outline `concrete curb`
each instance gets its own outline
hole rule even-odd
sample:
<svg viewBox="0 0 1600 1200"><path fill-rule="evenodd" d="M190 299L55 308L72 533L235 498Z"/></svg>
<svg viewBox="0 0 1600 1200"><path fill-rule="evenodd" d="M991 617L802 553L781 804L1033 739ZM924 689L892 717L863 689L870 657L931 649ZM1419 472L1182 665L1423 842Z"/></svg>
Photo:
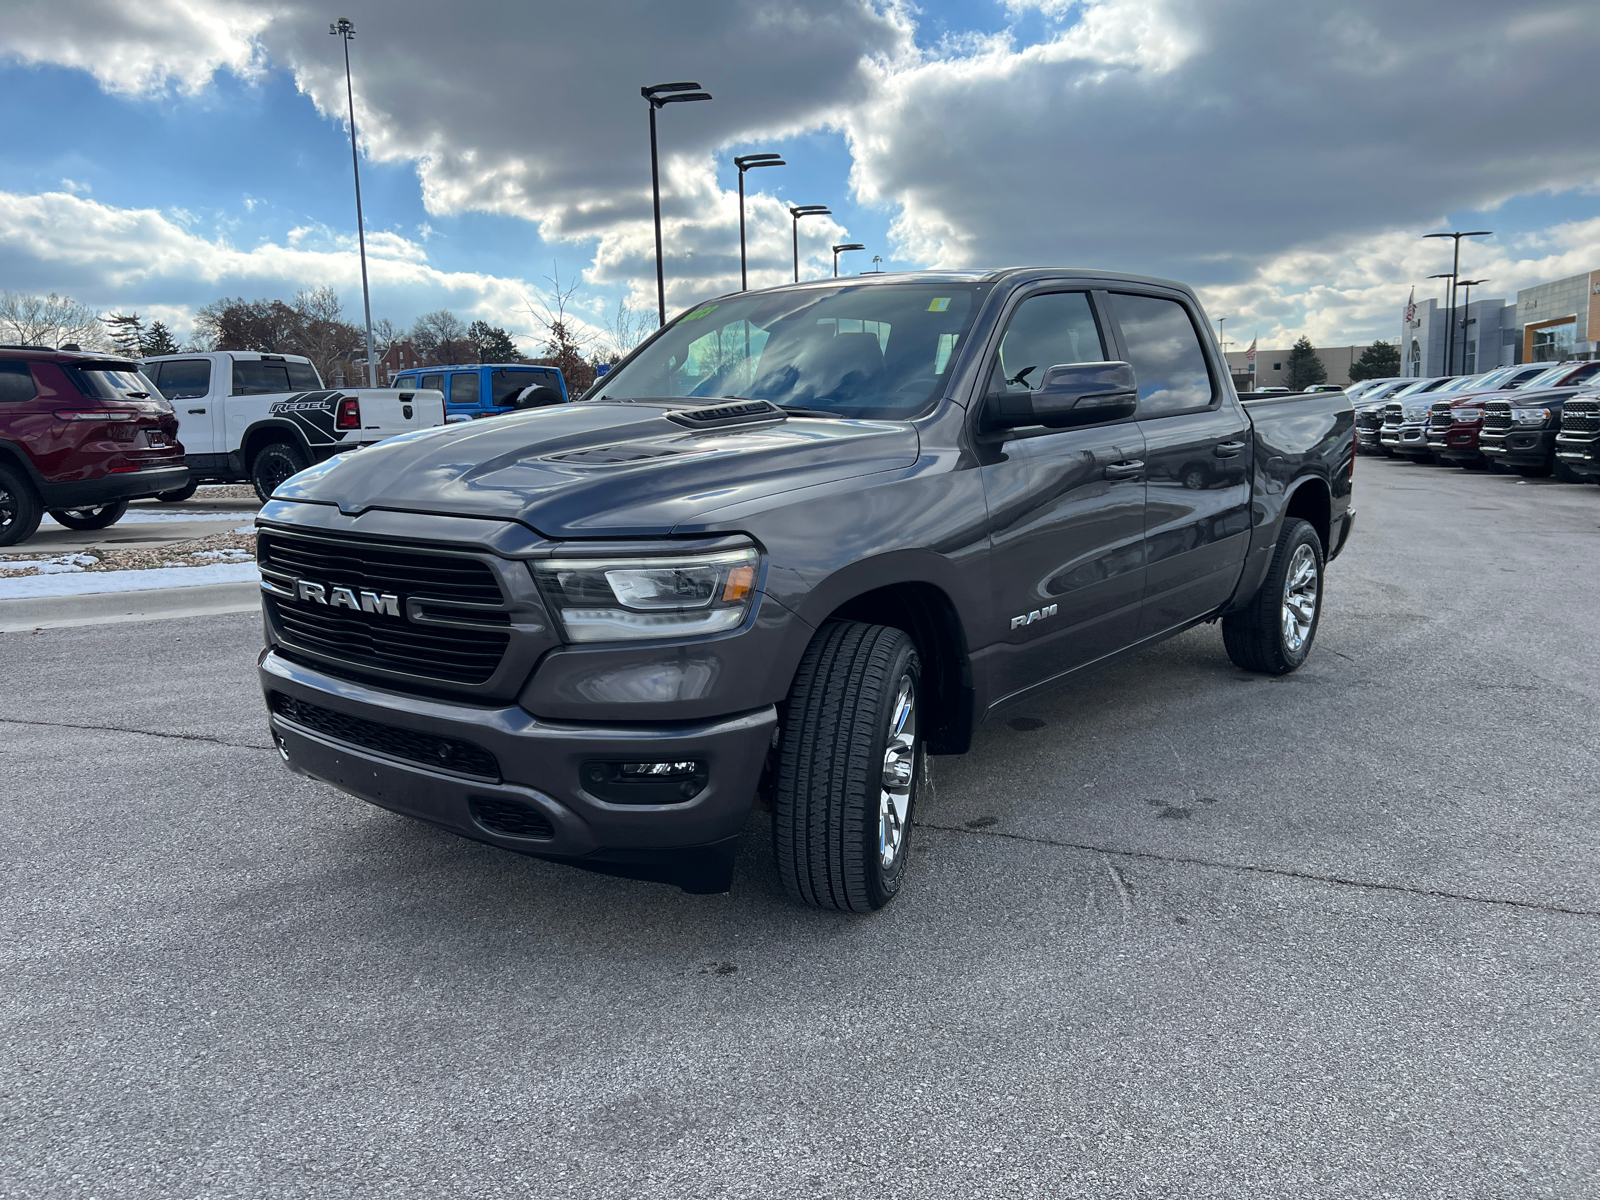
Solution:
<svg viewBox="0 0 1600 1200"><path fill-rule="evenodd" d="M256 581L71 596L0 600L0 633L19 633L43 629L260 611L262 590Z"/></svg>

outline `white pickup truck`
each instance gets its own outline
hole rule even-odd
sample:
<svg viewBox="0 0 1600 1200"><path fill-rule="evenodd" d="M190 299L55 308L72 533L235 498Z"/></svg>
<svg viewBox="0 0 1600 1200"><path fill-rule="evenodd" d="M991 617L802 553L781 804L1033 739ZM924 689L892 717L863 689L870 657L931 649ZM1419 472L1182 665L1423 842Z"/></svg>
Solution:
<svg viewBox="0 0 1600 1200"><path fill-rule="evenodd" d="M184 489L160 495L160 500L185 500L200 482L250 482L264 503L286 478L328 457L404 433L445 423L444 399L441 391L414 389L327 389L307 357L243 351L222 351L146 358L142 364L144 373L174 406L192 482Z"/></svg>

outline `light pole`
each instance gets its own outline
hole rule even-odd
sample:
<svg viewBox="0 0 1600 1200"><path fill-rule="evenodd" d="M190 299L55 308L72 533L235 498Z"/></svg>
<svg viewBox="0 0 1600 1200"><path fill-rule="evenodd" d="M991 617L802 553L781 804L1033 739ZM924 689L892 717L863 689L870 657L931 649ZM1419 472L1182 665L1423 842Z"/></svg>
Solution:
<svg viewBox="0 0 1600 1200"><path fill-rule="evenodd" d="M1461 336L1463 373L1466 373L1466 367L1467 327L1471 324L1470 311L1470 294L1472 287L1489 282L1488 278L1483 279L1457 280L1457 287L1465 290L1465 296L1462 305ZM1478 355L1474 354L1474 370L1478 364Z"/></svg>
<svg viewBox="0 0 1600 1200"><path fill-rule="evenodd" d="M1449 276L1452 281L1449 298L1450 322L1447 335L1445 375L1453 374L1454 358L1455 309L1455 280L1459 275L1459 244L1462 237L1492 236L1492 231L1446 232L1424 235L1424 238L1452 238L1454 245L1454 253L1452 271Z"/></svg>
<svg viewBox="0 0 1600 1200"><path fill-rule="evenodd" d="M883 260L881 256L875 255L872 260L874 264L874 273L882 273L881 264Z"/></svg>
<svg viewBox="0 0 1600 1200"><path fill-rule="evenodd" d="M810 216L831 215L831 210L824 206L816 205L793 207L790 210L793 222L794 266L794 282L798 283L798 268L799 264L798 247L798 221L803 217Z"/></svg>
<svg viewBox="0 0 1600 1200"><path fill-rule="evenodd" d="M1454 281L1456 277L1455 273L1441 273L1427 278L1448 280L1452 282L1446 285L1447 289L1447 306L1450 312L1450 320L1453 325L1454 313ZM1442 371L1443 375L1449 375L1451 363L1448 358L1444 361ZM1446 347L1450 345L1450 331L1447 330Z"/></svg>
<svg viewBox="0 0 1600 1200"><path fill-rule="evenodd" d="M675 82L641 87L641 95L648 101L651 159L659 325L665 325L665 303L656 118L656 111L666 104L710 100L714 98L696 82Z"/></svg>
<svg viewBox="0 0 1600 1200"><path fill-rule="evenodd" d="M347 18L341 17L329 27L330 35L340 36L343 46L347 83L347 94L358 225L358 240L362 281L365 322L368 387L376 388L376 369L367 266L365 257L364 228L359 180L359 163L357 147L357 133L353 107L353 90L350 71L349 44L355 33L354 24Z"/></svg>
<svg viewBox="0 0 1600 1200"><path fill-rule="evenodd" d="M864 244L856 243L849 243L833 246L833 277L838 278L838 257L841 252L853 251L857 251L865 249Z"/></svg>
<svg viewBox="0 0 1600 1200"><path fill-rule="evenodd" d="M776 153L762 153L758 154L735 157L733 161L738 170L740 247L741 261L741 291L747 290L746 233L745 214L745 172L750 169L784 166L786 162Z"/></svg>

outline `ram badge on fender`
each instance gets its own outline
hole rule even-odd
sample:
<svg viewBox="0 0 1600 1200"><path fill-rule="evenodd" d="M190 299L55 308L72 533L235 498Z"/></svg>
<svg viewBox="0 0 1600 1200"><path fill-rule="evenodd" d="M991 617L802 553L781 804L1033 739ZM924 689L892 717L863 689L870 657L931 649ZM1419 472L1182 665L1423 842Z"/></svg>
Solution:
<svg viewBox="0 0 1600 1200"><path fill-rule="evenodd" d="M981 721L1012 705L1115 656L1220 618L1225 653L1244 669L1281 675L1306 662L1322 616L1324 570L1352 531L1353 411L1342 391L1240 399L1194 293L1172 282L1094 272L1034 269L833 279L707 300L660 330L578 400L395 440L291 479L257 519L267 642L259 667L275 741L288 767L380 805L513 851L714 892L730 887L734 849L763 776L769 780L777 871L792 898L824 909L881 908L905 886L928 755L964 753Z"/></svg>

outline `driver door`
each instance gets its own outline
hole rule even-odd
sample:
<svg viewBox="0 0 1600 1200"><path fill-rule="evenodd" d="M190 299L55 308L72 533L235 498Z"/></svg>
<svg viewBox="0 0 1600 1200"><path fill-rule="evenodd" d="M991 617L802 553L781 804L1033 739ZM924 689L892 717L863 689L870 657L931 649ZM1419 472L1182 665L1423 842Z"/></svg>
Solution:
<svg viewBox="0 0 1600 1200"><path fill-rule="evenodd" d="M977 440L991 529L991 614L996 642L989 647L990 693L998 702L1123 648L1135 641L1144 585L1145 484L1142 460L1144 438L1134 417L1060 430L1041 426L980 434ZM1035 391L1052 365L1111 360L1103 302L1087 291L1035 293L1023 299L1012 313L989 373L981 408L990 393Z"/></svg>

